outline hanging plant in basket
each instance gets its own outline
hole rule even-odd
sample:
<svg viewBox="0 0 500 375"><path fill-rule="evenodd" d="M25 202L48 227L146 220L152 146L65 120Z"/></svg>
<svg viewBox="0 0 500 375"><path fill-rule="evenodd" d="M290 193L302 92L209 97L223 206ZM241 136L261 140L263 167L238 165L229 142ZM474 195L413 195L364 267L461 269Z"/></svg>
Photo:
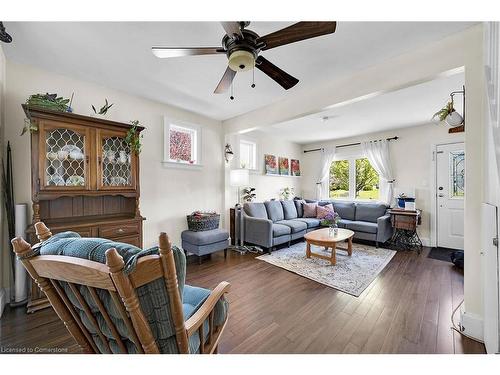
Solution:
<svg viewBox="0 0 500 375"><path fill-rule="evenodd" d="M431 120L438 118L440 122L444 122L450 126L455 127L461 125L463 122L463 118L454 108L453 101L449 101L443 108L434 114Z"/></svg>
<svg viewBox="0 0 500 375"><path fill-rule="evenodd" d="M132 152L138 154L141 152L142 144L141 139L142 141L143 135L139 133L137 129L140 124L139 120L134 120L129 122L133 125L132 126L128 131L125 140L126 142L129 146Z"/></svg>

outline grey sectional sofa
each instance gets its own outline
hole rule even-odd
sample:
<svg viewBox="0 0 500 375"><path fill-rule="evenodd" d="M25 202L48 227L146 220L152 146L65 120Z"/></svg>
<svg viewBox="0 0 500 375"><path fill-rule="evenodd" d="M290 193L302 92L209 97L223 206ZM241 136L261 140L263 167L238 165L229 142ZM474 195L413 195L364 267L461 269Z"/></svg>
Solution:
<svg viewBox="0 0 500 375"><path fill-rule="evenodd" d="M245 242L261 246L271 251L278 245L286 243L290 244L292 240L302 238L304 234L320 227L320 220L315 218L303 218L302 202L297 200L288 201L267 201L263 203L245 203L243 208L244 222L244 238ZM384 204L333 200L326 200L317 202L321 206L332 203L335 211L339 213L341 219L338 227L350 229L355 232L354 238L375 241L376 246L380 243L386 242L392 235L392 227L390 221L390 216L387 212L388 207ZM307 200L308 204L315 201Z"/></svg>

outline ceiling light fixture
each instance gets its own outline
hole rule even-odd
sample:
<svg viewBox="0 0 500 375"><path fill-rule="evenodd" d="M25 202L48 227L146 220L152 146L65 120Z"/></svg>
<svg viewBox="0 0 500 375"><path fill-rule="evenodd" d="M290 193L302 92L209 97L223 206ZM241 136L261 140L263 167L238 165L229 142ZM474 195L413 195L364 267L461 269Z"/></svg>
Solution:
<svg viewBox="0 0 500 375"><path fill-rule="evenodd" d="M242 72L247 71L255 67L255 57L253 53L248 51L243 50L239 50L234 52L230 55L228 60L228 64L231 69L236 72Z"/></svg>

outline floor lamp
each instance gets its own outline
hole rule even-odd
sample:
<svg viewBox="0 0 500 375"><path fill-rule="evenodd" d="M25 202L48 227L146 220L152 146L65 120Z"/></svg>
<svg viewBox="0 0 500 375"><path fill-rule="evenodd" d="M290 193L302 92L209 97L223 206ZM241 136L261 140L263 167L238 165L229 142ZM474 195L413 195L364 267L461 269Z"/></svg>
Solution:
<svg viewBox="0 0 500 375"><path fill-rule="evenodd" d="M237 202L235 205L235 245L230 249L237 251L241 254L247 253L250 249L244 245L243 216L241 202L241 188L249 185L249 169L234 169L230 171L230 187L237 187L237 191L238 197Z"/></svg>

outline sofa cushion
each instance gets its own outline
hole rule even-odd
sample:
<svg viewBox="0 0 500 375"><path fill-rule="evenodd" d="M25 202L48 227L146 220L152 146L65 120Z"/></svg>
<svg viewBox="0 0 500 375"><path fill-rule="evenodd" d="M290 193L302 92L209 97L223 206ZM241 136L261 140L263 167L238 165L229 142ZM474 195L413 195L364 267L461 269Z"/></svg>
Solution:
<svg viewBox="0 0 500 375"><path fill-rule="evenodd" d="M294 203L296 207L297 213L297 217L301 218L302 216L303 218L303 204L307 202L306 201L302 199L298 200L294 200Z"/></svg>
<svg viewBox="0 0 500 375"><path fill-rule="evenodd" d="M378 227L376 223L374 223L363 221L353 221L346 224L346 228L354 231L359 232L371 233L375 234L377 233L377 229Z"/></svg>
<svg viewBox="0 0 500 375"><path fill-rule="evenodd" d="M352 220L344 219L340 219L338 224L340 228L346 228L347 224L354 222Z"/></svg>
<svg viewBox="0 0 500 375"><path fill-rule="evenodd" d="M387 207L385 204L377 203L357 203L356 207L355 220L358 221L365 221L369 222L376 223L378 218L385 215Z"/></svg>
<svg viewBox="0 0 500 375"><path fill-rule="evenodd" d="M284 220L284 216L283 207L280 201L265 201L264 204L267 212L268 218L274 222L281 221L279 220Z"/></svg>
<svg viewBox="0 0 500 375"><path fill-rule="evenodd" d="M285 201L281 201L281 203L283 207L284 215L284 219L287 220L294 219L298 217L297 208L296 210L295 202L292 200L283 200Z"/></svg>
<svg viewBox="0 0 500 375"><path fill-rule="evenodd" d="M324 206L320 206L318 205L317 209L317 213L316 218L319 219L323 219L329 214L333 214L334 211L333 206L332 204L328 204Z"/></svg>
<svg viewBox="0 0 500 375"><path fill-rule="evenodd" d="M276 223L278 224L282 224L290 227L291 229L291 233L297 233L303 231L307 229L307 224L304 222L297 220L283 220Z"/></svg>
<svg viewBox="0 0 500 375"><path fill-rule="evenodd" d="M318 206L325 206L333 203L332 202L331 200L322 200L317 202L318 204Z"/></svg>
<svg viewBox="0 0 500 375"><path fill-rule="evenodd" d="M312 228L320 226L320 220L315 218L298 218L294 220L305 222L303 223L306 223L308 228Z"/></svg>
<svg viewBox="0 0 500 375"><path fill-rule="evenodd" d="M307 203L303 204L303 217L310 218L314 218L316 217L316 213L317 203L315 202L313 203Z"/></svg>
<svg viewBox="0 0 500 375"><path fill-rule="evenodd" d="M268 219L267 211L265 206L264 203L245 203L244 206L244 210L246 214L252 217L266 219Z"/></svg>
<svg viewBox="0 0 500 375"><path fill-rule="evenodd" d="M273 223L272 227L273 233L273 237L277 237L291 234L291 229L289 226L281 224Z"/></svg>
<svg viewBox="0 0 500 375"><path fill-rule="evenodd" d="M181 235L182 240L195 245L205 245L215 243L222 241L227 240L230 234L224 229L213 229L215 230L202 231L196 232L188 230L183 231Z"/></svg>
<svg viewBox="0 0 500 375"><path fill-rule="evenodd" d="M335 212L337 212L343 220L344 219L351 220L355 220L356 203L352 202L343 202L335 201L333 204Z"/></svg>

